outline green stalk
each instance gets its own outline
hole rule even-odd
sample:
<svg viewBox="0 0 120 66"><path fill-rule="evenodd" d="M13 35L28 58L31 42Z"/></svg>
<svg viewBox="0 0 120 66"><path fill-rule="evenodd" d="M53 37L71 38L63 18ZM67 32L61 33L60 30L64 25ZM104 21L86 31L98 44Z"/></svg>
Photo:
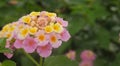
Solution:
<svg viewBox="0 0 120 66"><path fill-rule="evenodd" d="M35 66L39 66L38 62L30 55L28 53L24 52L25 55L35 64L37 65Z"/></svg>
<svg viewBox="0 0 120 66"><path fill-rule="evenodd" d="M40 57L40 66L43 66L43 59L44 58Z"/></svg>

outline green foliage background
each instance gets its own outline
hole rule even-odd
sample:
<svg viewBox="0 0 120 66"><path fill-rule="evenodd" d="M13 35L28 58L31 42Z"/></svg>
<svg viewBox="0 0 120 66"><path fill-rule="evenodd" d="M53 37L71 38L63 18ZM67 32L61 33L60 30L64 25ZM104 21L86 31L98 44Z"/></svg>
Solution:
<svg viewBox="0 0 120 66"><path fill-rule="evenodd" d="M54 12L58 14L58 16L62 17L66 20L69 21L69 25L68 29L71 35L72 35L71 39L67 42L63 43L61 47L59 49L55 49L52 55L55 56L59 55L63 55L69 50L75 50L77 53L77 58L76 56L77 62L75 61L72 66L76 65L77 66L78 62L80 62L80 58L79 56L82 50L89 49L95 52L97 56L97 58L94 66L120 66L120 44L119 40L120 24L120 0L0 0L0 28L1 28L6 24L15 21L17 21L20 17L29 13L32 11L47 11ZM24 56L21 51L16 51L15 54L15 56L11 59L17 63L17 66L34 66L34 65L29 59ZM47 64L45 65L48 66L52 66L50 65L57 66L63 66L63 64L61 64L63 61L63 59L66 59L64 62L68 63L72 61L68 60L70 61L66 61L67 60L69 59L64 58L60 60L62 61L55 61L58 62L58 65L53 65L56 64L51 61L51 65ZM0 62L2 62L7 59L3 54L0 54ZM35 53L31 55L38 60L38 55ZM55 58L53 57L49 58L45 61L53 60L50 58ZM71 65L67 64L69 65L64 65L66 66Z"/></svg>

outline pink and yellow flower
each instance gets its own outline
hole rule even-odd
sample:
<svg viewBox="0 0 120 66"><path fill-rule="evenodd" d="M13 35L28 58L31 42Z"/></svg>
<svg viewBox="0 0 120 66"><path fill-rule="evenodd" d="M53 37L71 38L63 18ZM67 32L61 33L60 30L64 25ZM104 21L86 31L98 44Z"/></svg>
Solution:
<svg viewBox="0 0 120 66"><path fill-rule="evenodd" d="M26 38L29 34L29 29L27 27L25 28L20 29L20 32L18 34L18 38L21 39L21 40Z"/></svg>
<svg viewBox="0 0 120 66"><path fill-rule="evenodd" d="M49 43L43 46L38 46L37 48L37 52L41 57L45 57L45 58L51 55L52 51L52 47Z"/></svg>
<svg viewBox="0 0 120 66"><path fill-rule="evenodd" d="M63 20L62 18L58 17L57 17L56 13L48 12L47 11L37 12L34 11L29 14L22 17L17 21L12 23L10 23L4 26L0 32L0 38L5 38L3 37L7 38L6 48L14 49L18 49L21 48L25 50L25 52L30 53L36 52L35 50L37 50L37 53L41 56L43 57L47 57L51 55L52 51L52 48L57 48L61 46L63 40L64 41L68 41L70 37L70 35L68 31L66 29L67 25L68 27L68 22ZM8 59L9 58L13 55L7 54L9 55ZM7 55L6 53L5 55Z"/></svg>
<svg viewBox="0 0 120 66"><path fill-rule="evenodd" d="M52 45L53 48L59 48L57 47L61 46L62 42L63 41L59 40L59 35L55 34L56 33L51 33L49 36L49 40L51 45Z"/></svg>
<svg viewBox="0 0 120 66"><path fill-rule="evenodd" d="M39 46L43 46L47 44L48 42L47 38L48 40L48 36L44 34L46 33L45 32L41 30L40 32L39 30L37 34L36 32L36 41L37 41Z"/></svg>
<svg viewBox="0 0 120 66"><path fill-rule="evenodd" d="M53 26L53 30L57 33L61 33L63 30L62 24L61 26L60 23L55 23Z"/></svg>

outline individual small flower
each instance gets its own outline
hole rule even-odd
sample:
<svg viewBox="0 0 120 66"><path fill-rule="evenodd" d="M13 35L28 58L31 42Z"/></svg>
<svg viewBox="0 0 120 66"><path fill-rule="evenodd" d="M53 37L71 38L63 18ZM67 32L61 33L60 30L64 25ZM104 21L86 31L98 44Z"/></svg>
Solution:
<svg viewBox="0 0 120 66"><path fill-rule="evenodd" d="M52 13L46 12L47 16L50 17L56 17L56 13Z"/></svg>
<svg viewBox="0 0 120 66"><path fill-rule="evenodd" d="M63 27L67 27L68 26L68 22L63 20L63 19L58 17L57 16L56 21L62 25Z"/></svg>
<svg viewBox="0 0 120 66"><path fill-rule="evenodd" d="M56 18L57 14L56 16L56 13L51 13L47 12L46 14L48 17L48 21L54 22Z"/></svg>
<svg viewBox="0 0 120 66"><path fill-rule="evenodd" d="M76 54L77 53L73 50L71 50L67 53L66 54L66 55L69 59L74 60L75 60Z"/></svg>
<svg viewBox="0 0 120 66"><path fill-rule="evenodd" d="M70 38L71 37L69 33L65 28L61 34L60 34L62 42L63 41L68 41Z"/></svg>
<svg viewBox="0 0 120 66"><path fill-rule="evenodd" d="M23 46L23 40L17 39L16 39L14 43L14 47L19 49L20 48L24 47Z"/></svg>
<svg viewBox="0 0 120 66"><path fill-rule="evenodd" d="M81 66L93 66L93 63L90 61L83 61L78 65Z"/></svg>
<svg viewBox="0 0 120 66"><path fill-rule="evenodd" d="M27 36L23 41L23 46L24 50L28 53L33 53L35 50L37 46L37 44L34 38L29 36Z"/></svg>
<svg viewBox="0 0 120 66"><path fill-rule="evenodd" d="M31 27L29 28L29 32L32 36L33 35L37 32L37 28L35 27Z"/></svg>
<svg viewBox="0 0 120 66"><path fill-rule="evenodd" d="M18 34L18 38L22 40L23 39L24 39L28 36L29 32L29 29L27 27L25 28L20 29L20 32Z"/></svg>
<svg viewBox="0 0 120 66"><path fill-rule="evenodd" d="M56 33L51 33L49 36L50 44L51 44L53 48L59 48L57 47L61 46L62 42L63 41L59 40L59 35L55 34Z"/></svg>
<svg viewBox="0 0 120 66"><path fill-rule="evenodd" d="M96 55L94 54L95 53L90 50L84 50L81 54L80 56L82 60L89 61L94 61L96 59Z"/></svg>
<svg viewBox="0 0 120 66"><path fill-rule="evenodd" d="M40 32L39 30L36 34L36 41L37 41L39 46L43 46L47 44L48 42L47 38L48 40L48 36L44 34L46 33L42 30Z"/></svg>
<svg viewBox="0 0 120 66"><path fill-rule="evenodd" d="M13 35L11 32L7 32L6 34L5 32L5 37L9 39L12 39Z"/></svg>
<svg viewBox="0 0 120 66"><path fill-rule="evenodd" d="M30 16L23 16L22 19L23 22L29 24L30 24L31 19Z"/></svg>
<svg viewBox="0 0 120 66"><path fill-rule="evenodd" d="M10 24L8 24L6 25L2 28L3 33L4 32L8 32L9 28L10 28Z"/></svg>
<svg viewBox="0 0 120 66"><path fill-rule="evenodd" d="M62 24L61 26L59 23L55 23L53 26L53 30L58 33L61 33L63 30Z"/></svg>
<svg viewBox="0 0 120 66"><path fill-rule="evenodd" d="M36 16L40 15L40 12L34 12L34 11L30 13L30 16Z"/></svg>
<svg viewBox="0 0 120 66"><path fill-rule="evenodd" d="M49 43L43 46L38 46L37 48L37 52L40 56L45 58L51 55L52 51L52 47Z"/></svg>
<svg viewBox="0 0 120 66"><path fill-rule="evenodd" d="M54 32L53 31L53 27L51 26L46 26L45 28L45 32L48 33Z"/></svg>
<svg viewBox="0 0 120 66"><path fill-rule="evenodd" d="M5 56L9 59L13 57L13 54L11 53L4 53Z"/></svg>

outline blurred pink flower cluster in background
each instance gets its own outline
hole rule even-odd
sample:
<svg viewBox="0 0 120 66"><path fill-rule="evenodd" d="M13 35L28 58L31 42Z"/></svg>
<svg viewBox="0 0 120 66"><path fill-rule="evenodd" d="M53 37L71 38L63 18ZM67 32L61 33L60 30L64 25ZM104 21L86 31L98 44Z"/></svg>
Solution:
<svg viewBox="0 0 120 66"><path fill-rule="evenodd" d="M66 53L66 57L72 60L75 60L76 56L76 52L74 50L70 50Z"/></svg>
<svg viewBox="0 0 120 66"><path fill-rule="evenodd" d="M79 65L80 66L95 66L93 65L95 58L96 60L96 56L93 51L89 50L85 50L81 52L83 53L80 54L80 57L82 60Z"/></svg>
<svg viewBox="0 0 120 66"><path fill-rule="evenodd" d="M94 63L93 65L95 58L96 60L96 55L94 54L95 53L90 50L86 50L82 51L82 53L80 55L81 60L82 60L79 64L79 66L94 66ZM74 50L70 50L65 54L66 56L66 57L72 60L76 60L76 52Z"/></svg>

